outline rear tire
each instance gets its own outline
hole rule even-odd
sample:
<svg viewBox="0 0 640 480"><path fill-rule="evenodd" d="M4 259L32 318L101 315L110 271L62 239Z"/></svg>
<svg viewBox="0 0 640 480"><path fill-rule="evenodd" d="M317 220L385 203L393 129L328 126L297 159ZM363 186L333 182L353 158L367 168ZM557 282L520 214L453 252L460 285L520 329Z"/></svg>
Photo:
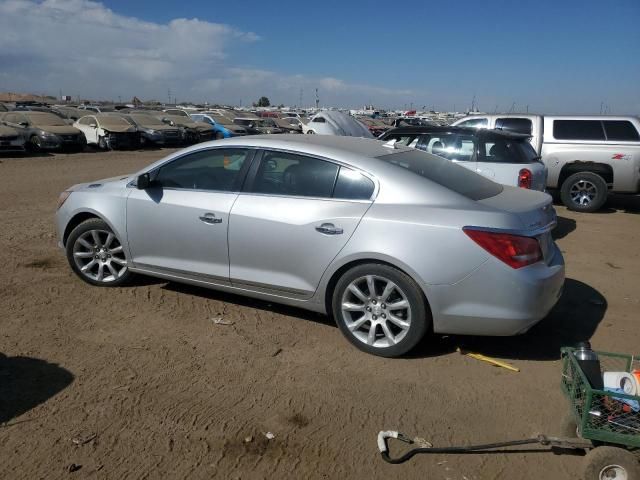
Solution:
<svg viewBox="0 0 640 480"><path fill-rule="evenodd" d="M629 451L622 448L603 446L591 450L583 459L584 464L583 469L583 480L636 480L640 479L640 464L637 457Z"/></svg>
<svg viewBox="0 0 640 480"><path fill-rule="evenodd" d="M423 293L416 283L407 274L387 265L371 263L357 266L343 274L336 284L332 297L332 310L335 321L345 337L360 350L375 355L386 357L397 357L405 354L411 350L423 339L431 323L431 317Z"/></svg>
<svg viewBox="0 0 640 480"><path fill-rule="evenodd" d="M561 187L561 199L563 204L570 210L587 213L595 212L601 208L606 201L608 193L607 185L604 179L599 175L592 172L579 172L569 176L563 183Z"/></svg>

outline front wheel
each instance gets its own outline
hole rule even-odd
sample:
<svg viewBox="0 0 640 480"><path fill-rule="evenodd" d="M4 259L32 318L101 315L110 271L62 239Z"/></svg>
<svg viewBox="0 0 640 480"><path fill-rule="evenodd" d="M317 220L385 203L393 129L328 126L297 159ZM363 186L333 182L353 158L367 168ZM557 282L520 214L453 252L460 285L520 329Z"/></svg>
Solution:
<svg viewBox="0 0 640 480"><path fill-rule="evenodd" d="M431 318L422 291L409 276L390 266L379 264L362 264L348 271L339 279L333 292L332 309L334 317L340 329L347 339L358 348L368 353L385 357L396 357L407 353L419 343L426 333L431 322Z"/></svg>
<svg viewBox="0 0 640 480"><path fill-rule="evenodd" d="M30 145L33 150L37 152L41 152L42 150L42 143L40 137L36 135L33 135L30 139Z"/></svg>
<svg viewBox="0 0 640 480"><path fill-rule="evenodd" d="M591 450L584 458L583 480L633 480L640 479L640 464L637 457L629 451L622 448L603 446Z"/></svg>
<svg viewBox="0 0 640 480"><path fill-rule="evenodd" d="M98 142L98 147L103 150L108 150L110 149L105 137L104 136L100 136Z"/></svg>
<svg viewBox="0 0 640 480"><path fill-rule="evenodd" d="M608 192L607 185L603 178L599 175L592 172L578 172L568 177L563 183L561 187L561 199L563 204L569 209L575 211L589 213L597 211L603 206L606 201Z"/></svg>
<svg viewBox="0 0 640 480"><path fill-rule="evenodd" d="M128 264L123 245L105 221L94 217L83 222L73 229L66 242L66 251L68 262L75 273L85 282L98 286L118 286L128 281L132 275L128 268Z"/></svg>

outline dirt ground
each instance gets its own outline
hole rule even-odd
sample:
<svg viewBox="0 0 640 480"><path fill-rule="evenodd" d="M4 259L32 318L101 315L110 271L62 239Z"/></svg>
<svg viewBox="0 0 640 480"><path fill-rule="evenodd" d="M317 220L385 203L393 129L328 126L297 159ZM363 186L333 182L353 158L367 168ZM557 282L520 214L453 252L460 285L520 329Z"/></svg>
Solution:
<svg viewBox="0 0 640 480"><path fill-rule="evenodd" d="M559 225L555 233L568 265L565 293L552 313L527 335L513 338L430 337L410 358L390 360L367 355L350 346L328 318L295 309L152 279L141 279L132 287L110 289L91 287L74 276L56 245L53 219L58 192L73 184L132 172L165 155L166 151L65 154L0 160L0 479L112 478L127 479L283 478L526 479L575 479L580 471L581 457L537 451L489 455L419 456L402 465L387 465L377 454L376 435L380 429L392 429L426 438L438 446L517 439L542 432L555 435L567 406L560 389L559 346L590 338L596 349L640 353L638 326L640 307L640 198L617 197L609 202L610 208L596 214L575 214L558 205ZM506 360L522 369L518 374L458 355L457 345ZM220 325L211 320L219 315L233 325Z"/></svg>

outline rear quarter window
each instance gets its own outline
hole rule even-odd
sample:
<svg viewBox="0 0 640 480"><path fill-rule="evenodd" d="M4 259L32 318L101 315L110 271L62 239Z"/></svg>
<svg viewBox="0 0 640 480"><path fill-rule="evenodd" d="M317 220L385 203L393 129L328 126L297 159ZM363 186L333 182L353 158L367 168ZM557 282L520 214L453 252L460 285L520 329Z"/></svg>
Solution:
<svg viewBox="0 0 640 480"><path fill-rule="evenodd" d="M427 154L418 150L411 151L385 155L378 157L380 160L388 162L400 168L407 169L413 173L453 191L471 200L480 200L498 195L504 190L502 186L464 167L455 164L444 158L438 156Z"/></svg>
<svg viewBox="0 0 640 480"><path fill-rule="evenodd" d="M530 119L524 118L513 118L510 117L506 118L497 118L495 128L498 129L511 132L524 134L531 135L532 131L532 123Z"/></svg>
<svg viewBox="0 0 640 480"><path fill-rule="evenodd" d="M607 120L603 122L607 140L628 141L636 141L640 140L640 137L635 127L630 121Z"/></svg>

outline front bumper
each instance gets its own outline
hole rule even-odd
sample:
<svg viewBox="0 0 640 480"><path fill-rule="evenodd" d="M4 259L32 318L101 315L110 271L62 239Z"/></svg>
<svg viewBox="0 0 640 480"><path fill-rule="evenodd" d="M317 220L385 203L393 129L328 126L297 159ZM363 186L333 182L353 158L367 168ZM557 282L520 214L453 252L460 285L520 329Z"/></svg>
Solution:
<svg viewBox="0 0 640 480"><path fill-rule="evenodd" d="M436 333L489 336L510 336L524 333L546 316L560 298L565 278L564 260L560 251L554 242L555 251L549 263L541 262L519 269L513 269L499 260L492 257L464 279L452 285L427 286L427 293L433 313L433 326Z"/></svg>
<svg viewBox="0 0 640 480"><path fill-rule="evenodd" d="M124 149L137 148L140 144L140 135L136 132L126 132L122 133L110 133L105 137L107 144L110 149Z"/></svg>
<svg viewBox="0 0 640 480"><path fill-rule="evenodd" d="M25 143L23 138L19 136L11 136L9 137L0 137L0 153L11 152L23 152L25 149Z"/></svg>

